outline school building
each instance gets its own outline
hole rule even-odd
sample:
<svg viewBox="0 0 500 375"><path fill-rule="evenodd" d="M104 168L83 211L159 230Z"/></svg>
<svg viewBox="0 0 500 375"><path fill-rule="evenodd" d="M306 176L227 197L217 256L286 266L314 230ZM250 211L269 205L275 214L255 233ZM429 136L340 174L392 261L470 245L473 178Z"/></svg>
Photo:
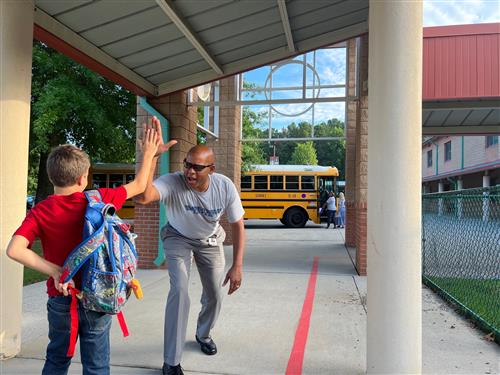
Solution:
<svg viewBox="0 0 500 375"><path fill-rule="evenodd" d="M486 136L454 136L428 137L423 141L422 152L423 193L429 193L500 185L500 154L499 135L488 135Z"/></svg>

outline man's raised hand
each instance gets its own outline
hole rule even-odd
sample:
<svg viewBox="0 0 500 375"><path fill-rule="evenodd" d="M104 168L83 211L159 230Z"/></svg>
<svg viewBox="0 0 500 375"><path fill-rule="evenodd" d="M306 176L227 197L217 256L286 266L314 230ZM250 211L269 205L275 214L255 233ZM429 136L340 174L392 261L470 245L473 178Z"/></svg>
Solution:
<svg viewBox="0 0 500 375"><path fill-rule="evenodd" d="M169 150L173 145L177 144L177 140L172 140L168 142L165 144L163 140L161 124L159 120L156 116L153 116L152 120L152 124L159 138L159 143L157 151L155 155L155 157L159 156L163 153Z"/></svg>

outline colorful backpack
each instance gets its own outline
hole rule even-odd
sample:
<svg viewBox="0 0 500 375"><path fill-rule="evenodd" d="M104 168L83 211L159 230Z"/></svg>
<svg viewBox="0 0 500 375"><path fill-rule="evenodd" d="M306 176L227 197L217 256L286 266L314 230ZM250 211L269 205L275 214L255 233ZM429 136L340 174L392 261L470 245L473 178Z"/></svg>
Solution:
<svg viewBox="0 0 500 375"><path fill-rule="evenodd" d="M83 241L70 253L62 268L61 282L67 283L80 269L82 277L81 292L73 288L70 291L73 297L71 310L72 318L72 325L78 323L77 298L81 301L83 308L109 314L116 314L125 337L129 334L121 310L133 290L137 298L141 298L142 294L139 283L134 277L136 273L138 259L134 240L136 236L130 230L130 225L121 220L115 213L116 209L112 204L103 203L100 193L96 190L84 192L88 202L84 220ZM73 356L75 342L78 328L76 332L72 332L68 356Z"/></svg>

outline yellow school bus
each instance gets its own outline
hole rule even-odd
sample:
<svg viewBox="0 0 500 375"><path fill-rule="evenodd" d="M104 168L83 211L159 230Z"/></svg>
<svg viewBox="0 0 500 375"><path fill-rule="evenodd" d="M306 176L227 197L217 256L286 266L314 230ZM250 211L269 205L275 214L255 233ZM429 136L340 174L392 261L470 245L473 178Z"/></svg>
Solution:
<svg viewBox="0 0 500 375"><path fill-rule="evenodd" d="M135 177L135 164L117 163L96 163L91 166L89 174L87 189L108 188L114 188L132 181ZM133 220L134 216L134 203L131 198L124 203L123 208L116 213L123 219Z"/></svg>
<svg viewBox="0 0 500 375"><path fill-rule="evenodd" d="M336 179L339 174L336 167L298 165L253 165L250 171L241 173L241 198L245 213L244 219L278 219L288 227L297 228L304 227L308 220L320 223L319 209L327 199L329 191L336 192Z"/></svg>

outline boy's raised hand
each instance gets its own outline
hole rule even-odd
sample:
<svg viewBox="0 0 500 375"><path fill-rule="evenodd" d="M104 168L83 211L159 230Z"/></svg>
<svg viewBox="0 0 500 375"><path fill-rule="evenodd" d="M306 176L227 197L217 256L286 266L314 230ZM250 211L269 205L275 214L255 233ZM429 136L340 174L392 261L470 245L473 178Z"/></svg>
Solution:
<svg viewBox="0 0 500 375"><path fill-rule="evenodd" d="M142 140L140 144L141 151L143 152L144 157L153 157L157 152L160 141L157 133L155 129L143 125L143 135Z"/></svg>
<svg viewBox="0 0 500 375"><path fill-rule="evenodd" d="M155 155L155 157L159 156L163 153L169 150L173 145L177 144L177 140L172 140L168 142L165 144L163 140L161 124L159 120L156 116L153 116L152 120L152 124L159 138L159 143L157 151Z"/></svg>

